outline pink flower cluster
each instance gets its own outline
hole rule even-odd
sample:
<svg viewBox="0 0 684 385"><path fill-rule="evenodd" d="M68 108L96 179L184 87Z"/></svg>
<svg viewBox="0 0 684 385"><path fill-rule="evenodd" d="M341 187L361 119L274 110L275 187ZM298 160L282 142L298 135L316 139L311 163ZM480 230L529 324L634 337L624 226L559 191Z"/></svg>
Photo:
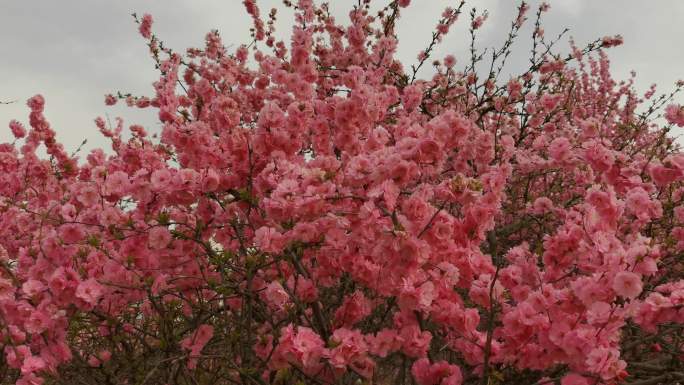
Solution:
<svg viewBox="0 0 684 385"><path fill-rule="evenodd" d="M340 24L323 5L304 0L294 3L295 23L289 45L274 38L275 10L265 23L255 0L244 0L255 38L251 46L225 47L216 31L206 35L206 47L180 54L154 46L161 73L151 97L127 98L128 105L157 110L161 128L158 137L137 124L126 129L121 118L112 126L100 118L94 123L111 142L111 150L94 149L81 160L65 151L43 114L45 101L39 94L28 101L30 124L9 123L16 142L0 144L0 338L8 375L19 384L42 384L46 377L92 383L105 376L117 383L143 383L158 375L160 383L316 383L416 383L420 385L454 385L473 383L596 385L651 378L651 362L676 363L682 358L681 331L684 324L684 154L652 116L636 114L641 102L630 81L619 83L611 78L608 58L600 49L622 43L621 37L608 38L568 56L535 55L530 70L499 85L496 76L480 80L473 67L456 68L456 58L449 55L428 80L417 75L420 64L408 69L394 57L398 42L391 26L410 1L399 1L376 15L365 5L352 8L348 24ZM447 8L420 60L425 61L461 11ZM666 121L684 127L682 108L673 104L665 109ZM152 16L140 20L140 34L151 40ZM520 29L529 7L523 3L511 25ZM473 34L488 16L473 12ZM38 155L43 145L49 157Z"/></svg>

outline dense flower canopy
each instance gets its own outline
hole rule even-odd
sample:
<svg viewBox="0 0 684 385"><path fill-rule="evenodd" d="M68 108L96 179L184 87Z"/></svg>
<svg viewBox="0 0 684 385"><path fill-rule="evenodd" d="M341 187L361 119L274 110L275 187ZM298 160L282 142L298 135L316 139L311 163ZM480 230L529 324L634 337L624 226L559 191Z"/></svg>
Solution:
<svg viewBox="0 0 684 385"><path fill-rule="evenodd" d="M488 13L470 12L471 58L433 58L433 50L459 18L468 18L463 2L445 10L417 64L408 67L396 59L395 20L411 10L408 0L392 1L377 14L365 0L351 9L348 22L340 23L322 6L307 0L284 4L296 10L290 42L277 41L274 34L275 9L264 19L255 1L243 1L253 21L252 44L227 49L216 30L206 36L206 47L181 54L168 50L154 34L152 15L135 19L161 74L153 96L107 95L105 102L155 109L163 126L158 138L144 128L95 120L102 134L111 139L112 151L92 150L83 161L65 151L43 113L45 101L39 94L29 100L29 128L14 120L9 126L17 141L0 145L0 339L4 353L0 365L6 383L33 384L400 384L439 385L478 384L652 384L684 381L682 327L684 323L684 155L668 133L673 126L684 126L684 109L671 102L673 95L637 94L631 81L613 81L604 49L623 43L619 36L603 38L565 54L555 52L555 41L545 38L539 22L548 5L537 9L529 70L503 80L511 45L526 20L529 6L522 2L503 46L483 53L475 49L475 35ZM417 72L432 62L434 75L424 80Z"/></svg>

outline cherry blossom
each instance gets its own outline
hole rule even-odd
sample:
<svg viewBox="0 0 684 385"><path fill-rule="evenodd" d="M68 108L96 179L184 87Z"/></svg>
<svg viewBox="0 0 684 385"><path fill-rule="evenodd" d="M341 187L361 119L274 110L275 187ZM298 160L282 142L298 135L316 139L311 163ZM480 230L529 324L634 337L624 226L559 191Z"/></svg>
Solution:
<svg viewBox="0 0 684 385"><path fill-rule="evenodd" d="M105 96L105 107L123 99L128 107L153 109L160 128L96 117L95 124L112 148L69 154L44 114L46 101L40 94L28 99L28 122L10 121L13 143L0 143L0 335L3 373L15 384L70 383L342 384L379 383L434 385L482 384L593 385L672 383L683 380L681 334L684 327L684 155L670 133L684 123L676 91L658 98L654 86L642 97L634 88L634 79L613 80L606 49L624 43L620 36L601 38L566 52L540 26L549 4L542 3L536 12L530 67L512 75L504 65L510 47L528 18L529 4L520 3L503 46L484 56L475 43L489 14L457 4L444 10L416 63L399 62L395 21L412 13L411 1L392 1L376 10L369 0L354 2L346 18L337 20L325 5L309 0L283 2L294 14L292 32L285 42L275 32L279 10L264 11L255 0L244 0L252 41L240 46L225 46L217 30L206 34L203 47L172 51L153 32L152 15L134 19L160 74L150 96L111 92ZM473 56L435 58L435 49L461 17L473 41Z"/></svg>

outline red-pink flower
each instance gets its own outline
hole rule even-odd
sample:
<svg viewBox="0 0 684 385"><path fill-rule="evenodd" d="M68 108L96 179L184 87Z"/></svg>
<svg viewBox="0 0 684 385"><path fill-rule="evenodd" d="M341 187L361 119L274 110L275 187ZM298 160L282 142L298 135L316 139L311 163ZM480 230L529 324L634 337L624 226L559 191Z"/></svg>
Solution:
<svg viewBox="0 0 684 385"><path fill-rule="evenodd" d="M89 278L79 284L76 290L76 297L82 300L91 305L96 305L98 301L104 293L104 289L101 284L97 282L97 280L93 278Z"/></svg>
<svg viewBox="0 0 684 385"><path fill-rule="evenodd" d="M202 187L203 191L207 192L211 192L217 189L219 185L219 180L220 182L219 176L214 169L208 169L205 173L202 182Z"/></svg>
<svg viewBox="0 0 684 385"><path fill-rule="evenodd" d="M171 174L168 169L162 168L164 169L159 169L152 172L150 181L152 185L155 190L160 191L170 188L171 178Z"/></svg>
<svg viewBox="0 0 684 385"><path fill-rule="evenodd" d="M34 279L29 279L22 284L22 290L27 296L31 297L37 295L45 289L45 285L41 281Z"/></svg>
<svg viewBox="0 0 684 385"><path fill-rule="evenodd" d="M60 237L64 242L69 243L77 243L81 241L86 235L81 226L77 224L66 224L61 226L59 230Z"/></svg>
<svg viewBox="0 0 684 385"><path fill-rule="evenodd" d="M569 140L565 137L561 137L553 140L549 145L549 156L554 160L558 162L563 162L568 159L571 155L571 144Z"/></svg>
<svg viewBox="0 0 684 385"><path fill-rule="evenodd" d="M290 297L281 284L276 281L272 281L274 282L269 283L263 292L265 299L269 305L276 309L283 309L286 303L290 302Z"/></svg>
<svg viewBox="0 0 684 385"><path fill-rule="evenodd" d="M607 48L617 46L623 44L623 37L620 35L617 35L613 36L607 36L602 39L602 42L603 46Z"/></svg>
<svg viewBox="0 0 684 385"><path fill-rule="evenodd" d="M111 194L121 196L126 194L130 185L129 178L125 172L121 171L116 171L108 175L107 175L105 183L105 190L107 194Z"/></svg>
<svg viewBox="0 0 684 385"><path fill-rule="evenodd" d="M352 8L345 20L334 20L326 8L311 0L293 3L294 25L290 39L279 41L277 11L262 12L254 0L242 1L252 21L251 42L230 47L215 30L206 35L203 47L173 51L152 35L152 16L137 19L160 74L149 96L105 95L107 106L123 98L129 107L152 108L160 126L148 135L142 125L98 118L94 121L109 146L76 156L66 149L44 115L45 99L39 95L30 98L27 126L11 121L12 143L0 143L0 318L5 364L19 375L18 384L40 384L43 375L77 377L83 365L71 365L72 351L89 365L93 379L124 363L147 358L149 351L178 347L197 377L238 382L390 382L401 372L418 385L452 385L490 379L504 366L507 380L525 372L564 385L619 383L626 378L626 361L657 360L670 366L680 355L669 334L684 321L684 286L676 260L684 249L684 155L666 131L673 125L684 126L684 111L678 103L662 108L650 88L644 97L611 75L608 57L599 50L623 42L618 35L566 52L539 52L528 71L503 81L497 64L485 78L468 62L457 72L452 54L429 64L464 8L445 8L416 64L400 62L395 22L411 1L398 1L376 13L365 7ZM512 37L522 28L529 5L521 4L512 20ZM179 372L177 360L160 360L156 373ZM488 14L472 12L470 29L480 29ZM543 28L536 24L533 35L542 48ZM637 340L657 338L659 349ZM134 382L123 369L120 382Z"/></svg>
<svg viewBox="0 0 684 385"><path fill-rule="evenodd" d="M619 295L626 298L634 298L638 296L642 291L642 282L640 276L634 273L626 271L620 271L614 278L612 287L615 292Z"/></svg>
<svg viewBox="0 0 684 385"><path fill-rule="evenodd" d="M28 333L35 334L40 334L47 330L51 323L51 319L49 314L47 313L45 309L35 309L31 314L27 320L24 325L25 329Z"/></svg>
<svg viewBox="0 0 684 385"><path fill-rule="evenodd" d="M85 206L93 206L98 203L99 198L100 200L100 195L96 187L92 185L84 185L78 192L77 198L79 202Z"/></svg>
<svg viewBox="0 0 684 385"><path fill-rule="evenodd" d="M118 100L115 96L111 94L107 94L106 96L105 94L105 104L111 106L116 104Z"/></svg>
<svg viewBox="0 0 684 385"><path fill-rule="evenodd" d="M343 303L337 310L335 313L335 325L351 327L358 322L370 314L372 310L372 305L362 292L358 291L345 299Z"/></svg>
<svg viewBox="0 0 684 385"><path fill-rule="evenodd" d="M170 243L172 238L171 234L167 228L163 226L156 226L151 229L148 236L148 240L150 247L157 250L166 248Z"/></svg>
<svg viewBox="0 0 684 385"><path fill-rule="evenodd" d="M254 238L256 246L260 249L265 252L272 253L276 254L282 251L284 244L283 238L281 234L275 229L271 227L262 227L256 230Z"/></svg>
<svg viewBox="0 0 684 385"><path fill-rule="evenodd" d="M427 358L422 358L415 361L411 367L411 371L419 385L460 385L463 379L461 371L459 367L455 365L452 365L445 361L440 361L432 364Z"/></svg>
<svg viewBox="0 0 684 385"><path fill-rule="evenodd" d="M214 328L210 325L202 324L189 336L180 341L180 346L184 349L189 350L189 357L187 366L190 370L196 368L198 357L205 346L211 339L214 333Z"/></svg>
<svg viewBox="0 0 684 385"><path fill-rule="evenodd" d="M15 120L11 120L9 124L9 126L15 138L20 139L18 138L23 138L26 134L26 130L21 123Z"/></svg>
<svg viewBox="0 0 684 385"><path fill-rule="evenodd" d="M153 21L153 17L149 14L144 14L140 23L139 27L139 31L142 36L148 40L151 36L151 28Z"/></svg>
<svg viewBox="0 0 684 385"><path fill-rule="evenodd" d="M40 371L46 369L47 365L44 359L40 357L36 356L29 356L25 358L23 363L21 367L21 371L22 375L24 375Z"/></svg>
<svg viewBox="0 0 684 385"><path fill-rule="evenodd" d="M298 365L306 369L311 369L316 367L321 359L327 351L323 341L319 335L309 328L300 326L295 329L292 325L289 325L282 329L278 346L274 353L276 360L276 367L286 367L290 364Z"/></svg>
<svg viewBox="0 0 684 385"><path fill-rule="evenodd" d="M585 377L579 374L575 373L570 373L566 375L561 379L561 385L588 385L590 384L589 380Z"/></svg>
<svg viewBox="0 0 684 385"><path fill-rule="evenodd" d="M403 341L398 335L397 331L390 329L382 329L374 336L367 336L366 338L369 346L369 350L371 353L380 357L385 357L392 352L400 349Z"/></svg>
<svg viewBox="0 0 684 385"><path fill-rule="evenodd" d="M684 109L682 106L675 104L669 104L665 109L665 117L667 121L671 124L675 124L679 127L684 127Z"/></svg>

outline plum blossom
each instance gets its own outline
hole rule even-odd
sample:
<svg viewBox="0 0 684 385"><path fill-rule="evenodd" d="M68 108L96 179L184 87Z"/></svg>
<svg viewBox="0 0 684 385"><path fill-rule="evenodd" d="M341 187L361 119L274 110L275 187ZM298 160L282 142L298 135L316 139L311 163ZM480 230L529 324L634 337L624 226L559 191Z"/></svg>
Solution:
<svg viewBox="0 0 684 385"><path fill-rule="evenodd" d="M180 345L182 348L190 351L190 357L187 364L188 369L195 369L197 362L197 357L205 346L211 339L214 333L214 328L210 325L202 324L189 336L180 341Z"/></svg>
<svg viewBox="0 0 684 385"><path fill-rule="evenodd" d="M618 35L560 53L547 38L527 71L502 79L501 69L484 78L469 60L456 71L457 56L433 57L465 9L463 4L443 10L416 64L400 62L395 22L411 12L408 0L396 1L379 10L366 1L338 21L322 3L310 0L286 1L294 20L291 36L281 41L279 10L262 10L254 0L242 1L251 21L250 40L236 47L225 44L217 30L207 33L202 47L175 51L152 35L152 16L136 19L159 73L150 95L108 94L103 101L109 106L124 98L128 108L148 108L160 121L154 135L139 124L124 126L124 119L95 119L95 125L110 145L77 157L66 149L45 115L46 99L39 94L27 100L28 124L10 121L12 143L0 143L0 335L9 376L20 384L40 384L52 378L107 377L116 369L177 349L176 357L152 361L154 375L172 373L180 382L195 378L218 382L285 383L395 383L400 372L406 383L437 385L519 380L581 385L654 381L640 363L656 361L669 371L681 360L676 331L684 321L684 283L680 261L684 245L684 155L668 131L684 124L681 105L653 103L654 87L641 97L628 82L613 78L605 48L623 43ZM524 25L530 5L522 3L511 21L511 40ZM478 33L488 15L473 10L468 28ZM120 383L141 382L136 370L116 372ZM537 24L533 33L538 44L545 30Z"/></svg>
<svg viewBox="0 0 684 385"><path fill-rule="evenodd" d="M278 347L275 353L280 359L286 362L300 365L306 369L315 368L319 363L321 359L327 351L323 341L320 336L311 329L306 327L297 327L296 330L290 325L284 329Z"/></svg>
<svg viewBox="0 0 684 385"><path fill-rule="evenodd" d="M98 301L104 293L104 288L97 280L93 278L89 278L79 284L76 290L76 297L82 300L91 305L96 305Z"/></svg>
<svg viewBox="0 0 684 385"><path fill-rule="evenodd" d="M619 295L625 298L634 298L638 296L642 291L642 283L641 279L637 274L630 272L626 271L622 271L617 274L614 279L613 284L613 290Z"/></svg>
<svg viewBox="0 0 684 385"><path fill-rule="evenodd" d="M167 247L171 241L172 237L171 234L167 228L162 226L156 226L150 230L148 237L148 241L151 248L156 249L163 249Z"/></svg>
<svg viewBox="0 0 684 385"><path fill-rule="evenodd" d="M150 181L154 189L160 191L168 188L171 182L171 173L166 169L159 169L152 172Z"/></svg>
<svg viewBox="0 0 684 385"><path fill-rule="evenodd" d="M149 14L144 14L141 20L139 27L139 31L142 36L148 40L151 36L151 28L153 21L153 17Z"/></svg>

